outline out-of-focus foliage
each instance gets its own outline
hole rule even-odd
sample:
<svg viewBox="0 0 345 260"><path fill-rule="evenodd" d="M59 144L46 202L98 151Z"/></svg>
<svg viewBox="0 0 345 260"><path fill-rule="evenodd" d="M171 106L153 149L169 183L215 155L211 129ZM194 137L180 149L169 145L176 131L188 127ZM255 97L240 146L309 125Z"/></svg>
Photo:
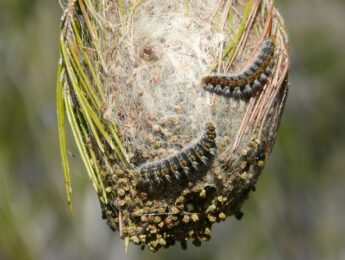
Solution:
<svg viewBox="0 0 345 260"><path fill-rule="evenodd" d="M91 185L86 178L80 158L73 159L76 147L69 147L73 164L72 169L73 196L75 213L73 217L69 217L65 197L64 186L57 141L55 106L55 80L60 9L57 1L34 1L2 0L0 4L0 204L0 259L175 259L179 256L202 259L345 259L345 226L343 220L345 213L344 195L345 170L345 107L342 102L345 95L345 51L343 45L345 41L344 26L345 3L341 0L323 1L277 1L289 29L292 66L290 72L290 94L275 149L257 186L257 192L251 195L244 207L245 216L240 222L234 219L215 225L212 240L203 244L201 248L190 247L186 252L176 246L158 253L142 252L136 247L130 247L128 254L124 255L123 244L116 233L112 233L101 219L99 205Z"/></svg>

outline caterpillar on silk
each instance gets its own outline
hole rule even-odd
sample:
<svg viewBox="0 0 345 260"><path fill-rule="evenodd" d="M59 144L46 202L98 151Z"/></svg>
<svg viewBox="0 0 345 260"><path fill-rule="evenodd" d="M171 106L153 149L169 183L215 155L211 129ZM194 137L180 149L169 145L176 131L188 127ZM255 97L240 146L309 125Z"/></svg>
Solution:
<svg viewBox="0 0 345 260"><path fill-rule="evenodd" d="M258 52L251 63L239 73L227 74L222 75L220 74L216 74L204 77L202 80L202 85L205 90L214 93L228 97L241 98L249 98L256 94L257 92L261 91L263 87L267 82L272 70L272 63L275 47L271 38L266 38L262 43Z"/></svg>
<svg viewBox="0 0 345 260"><path fill-rule="evenodd" d="M194 143L181 150L180 152L165 159L155 162L144 163L139 169L140 173L140 178L138 182L138 188L145 190L153 190L153 188L169 183L178 181L184 178L189 178L192 174L209 167L216 153L216 131L215 126L211 123L207 123L204 134Z"/></svg>

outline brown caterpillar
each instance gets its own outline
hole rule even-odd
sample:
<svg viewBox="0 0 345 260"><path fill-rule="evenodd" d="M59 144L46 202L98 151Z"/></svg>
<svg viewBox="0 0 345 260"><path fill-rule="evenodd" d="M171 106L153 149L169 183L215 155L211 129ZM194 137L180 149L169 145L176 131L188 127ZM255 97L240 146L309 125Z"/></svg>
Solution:
<svg viewBox="0 0 345 260"><path fill-rule="evenodd" d="M178 153L163 160L155 162L146 163L139 168L140 174L140 179L138 183L138 189L151 190L156 186L156 187L168 182L178 181L183 177L189 177L192 173L198 171L204 167L208 167L216 153L216 144L215 140L216 136L215 126L211 123L208 123L204 134L197 142L189 146L188 146Z"/></svg>
<svg viewBox="0 0 345 260"><path fill-rule="evenodd" d="M244 68L241 72L232 74L220 75L213 75L202 78L202 85L205 90L221 95L228 97L243 98L250 98L256 93L261 90L266 83L271 72L272 68L272 60L275 48L274 44L272 39L268 38L263 41L257 55L254 58L252 63L248 67Z"/></svg>

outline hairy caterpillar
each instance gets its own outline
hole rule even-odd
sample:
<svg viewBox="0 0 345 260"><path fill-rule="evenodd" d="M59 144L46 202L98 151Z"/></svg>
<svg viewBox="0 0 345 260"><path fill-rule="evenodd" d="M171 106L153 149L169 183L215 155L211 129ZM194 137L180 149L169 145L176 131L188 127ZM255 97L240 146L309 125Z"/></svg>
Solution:
<svg viewBox="0 0 345 260"><path fill-rule="evenodd" d="M206 127L205 132L197 142L185 148L178 153L160 161L147 163L143 165L139 168L140 174L140 179L138 183L138 188L146 190L152 190L154 186L158 186L168 182L177 181L181 179L181 177L187 177L191 174L200 170L204 167L208 167L216 153L216 144L215 140L216 136L215 126L211 123L208 123Z"/></svg>
<svg viewBox="0 0 345 260"><path fill-rule="evenodd" d="M228 97L243 98L248 98L252 96L263 88L267 81L272 69L272 60L275 48L274 44L272 39L268 38L263 41L257 55L254 58L251 64L238 73L222 75L215 75L207 76L202 79L202 85L205 90L221 95Z"/></svg>

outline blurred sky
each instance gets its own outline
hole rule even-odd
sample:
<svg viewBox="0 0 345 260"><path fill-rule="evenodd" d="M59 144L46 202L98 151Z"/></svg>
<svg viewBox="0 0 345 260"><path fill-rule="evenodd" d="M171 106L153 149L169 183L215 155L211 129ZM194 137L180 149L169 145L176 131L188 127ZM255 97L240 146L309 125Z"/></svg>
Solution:
<svg viewBox="0 0 345 260"><path fill-rule="evenodd" d="M0 259L175 259L179 257L193 259L345 259L345 173L345 105L345 0L304 0L276 1L286 22L289 33L291 54L290 91L277 142L267 166L258 182L257 190L243 206L244 218L240 221L230 219L214 226L211 240L198 249L192 246L185 252L178 245L154 254L130 244L128 254L124 254L123 243L118 237L118 233L113 233L102 219L96 195L88 181L80 159L71 157L74 210L74 217L68 215L57 140L55 101L55 76L58 57L59 18L62 13L57 1L37 0L0 0ZM70 145L71 154L77 154L75 147Z"/></svg>

